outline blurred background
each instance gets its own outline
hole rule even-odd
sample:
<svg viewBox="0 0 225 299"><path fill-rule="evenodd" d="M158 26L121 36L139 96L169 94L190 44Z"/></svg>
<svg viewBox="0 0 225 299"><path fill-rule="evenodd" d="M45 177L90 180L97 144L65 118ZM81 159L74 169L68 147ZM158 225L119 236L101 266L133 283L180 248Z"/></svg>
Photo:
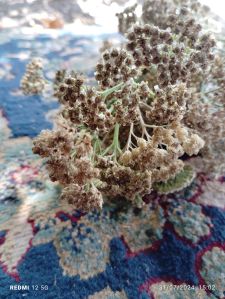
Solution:
<svg viewBox="0 0 225 299"><path fill-rule="evenodd" d="M64 30L70 30L75 34L106 33L117 32L117 19L115 14L123 10L125 6L129 6L142 1L126 0L118 0L114 1L108 0L27 0L0 0L0 29L7 28L22 30L23 34L33 31L40 34L45 29L55 29L64 28ZM218 0L201 0L200 2L209 6L214 13L221 17L225 17L225 5L224 1Z"/></svg>

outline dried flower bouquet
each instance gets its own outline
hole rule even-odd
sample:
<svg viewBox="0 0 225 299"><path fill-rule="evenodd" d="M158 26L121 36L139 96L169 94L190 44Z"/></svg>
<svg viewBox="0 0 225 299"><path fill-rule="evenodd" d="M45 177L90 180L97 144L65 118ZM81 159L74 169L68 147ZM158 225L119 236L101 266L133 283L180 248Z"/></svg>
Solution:
<svg viewBox="0 0 225 299"><path fill-rule="evenodd" d="M91 87L85 84L85 79L79 74L74 72L68 73L64 70L57 72L54 84L55 94L62 106L58 116L58 130L44 130L34 141L33 152L45 159L51 181L57 181L62 187L61 200L82 211L89 211L96 208L102 208L104 198L125 198L138 207L144 205L143 196L154 190L160 193L171 193L186 187L194 179L194 170L185 162L183 157L201 155L203 160L212 150L212 145L221 147L218 131L223 135L224 126L219 116L224 113L224 69L223 60L216 49L216 42L193 18L193 8L181 6L179 10L173 10L176 1L144 1L143 15L139 21L133 12L130 19L126 18L135 7L119 15L120 29L126 36L127 41L123 49L112 48L105 51L96 67L96 87ZM40 73L39 61L32 60L22 81L22 88L28 93L37 93L42 87L44 80ZM163 9L164 13L152 24L151 12L147 9L148 5L157 9ZM208 158L204 164L214 169L212 161ZM161 3L159 7L151 6L152 2ZM208 86L216 90L217 94L208 90ZM37 74L32 73L36 63Z"/></svg>

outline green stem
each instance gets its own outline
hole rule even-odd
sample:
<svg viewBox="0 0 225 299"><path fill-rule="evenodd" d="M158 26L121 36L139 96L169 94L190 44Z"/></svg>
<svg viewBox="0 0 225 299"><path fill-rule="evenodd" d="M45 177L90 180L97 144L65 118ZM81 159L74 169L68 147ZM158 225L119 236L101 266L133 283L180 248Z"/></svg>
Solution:
<svg viewBox="0 0 225 299"><path fill-rule="evenodd" d="M102 149L101 148L101 143L98 137L96 137L94 138L93 153L91 159L94 163L95 154L96 156L99 152L101 154Z"/></svg>
<svg viewBox="0 0 225 299"><path fill-rule="evenodd" d="M111 149L112 151L112 156L115 162L117 162L117 155L118 153L122 153L122 151L120 147L119 138L119 133L120 125L117 123L116 122L114 129L113 141L111 145L105 149L105 150L102 154L102 156L105 156Z"/></svg>
<svg viewBox="0 0 225 299"><path fill-rule="evenodd" d="M117 122L114 129L114 132L113 143L117 149L118 145L119 147L119 130L120 126Z"/></svg>
<svg viewBox="0 0 225 299"><path fill-rule="evenodd" d="M220 87L206 92L204 94L206 95L217 91L222 89L222 87Z"/></svg>
<svg viewBox="0 0 225 299"><path fill-rule="evenodd" d="M133 131L133 125L134 127L133 121L130 125L129 135L128 138L127 142L125 146L125 152L127 149L128 151L131 145L131 139Z"/></svg>
<svg viewBox="0 0 225 299"><path fill-rule="evenodd" d="M151 138L147 131L145 122L144 121L141 110L140 111L140 106L138 110L140 124L142 129L142 139L145 135L148 141L149 140L151 139Z"/></svg>
<svg viewBox="0 0 225 299"><path fill-rule="evenodd" d="M76 155L76 149L74 149L71 153L71 155L70 155L72 159L74 159Z"/></svg>
<svg viewBox="0 0 225 299"><path fill-rule="evenodd" d="M113 104L118 100L116 98L112 98L112 100L107 103L107 108L109 109L110 108L112 104Z"/></svg>
<svg viewBox="0 0 225 299"><path fill-rule="evenodd" d="M84 188L87 193L88 191L89 193L90 189L91 186L89 182L85 184Z"/></svg>
<svg viewBox="0 0 225 299"><path fill-rule="evenodd" d="M102 156L104 156L113 148L113 144L110 145L110 146L106 148L104 152L103 151Z"/></svg>
<svg viewBox="0 0 225 299"><path fill-rule="evenodd" d="M112 87L102 92L100 92L100 95L104 97L104 99L106 99L108 95L109 95L118 90L126 83L122 82L120 83L119 84Z"/></svg>
<svg viewBox="0 0 225 299"><path fill-rule="evenodd" d="M120 125L117 123L116 123L114 131L114 136L113 140L114 148L114 160L116 163L117 159L117 152L121 153L122 152L120 147L119 138L119 133Z"/></svg>

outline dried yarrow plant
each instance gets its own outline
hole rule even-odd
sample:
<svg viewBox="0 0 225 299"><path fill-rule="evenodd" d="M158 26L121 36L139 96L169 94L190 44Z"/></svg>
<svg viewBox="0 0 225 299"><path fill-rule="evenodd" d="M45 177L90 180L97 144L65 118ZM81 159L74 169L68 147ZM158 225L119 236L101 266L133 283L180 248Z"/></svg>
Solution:
<svg viewBox="0 0 225 299"><path fill-rule="evenodd" d="M224 108L224 87L225 78L223 61L216 47L215 40L195 21L191 8L182 7L173 11L172 1L160 1L170 5L162 11L164 15L157 19L156 25L150 22L151 13L144 9L141 21L127 10L131 18L136 24L130 28L129 21L125 31L127 40L125 47L120 49L113 48L104 52L95 72L96 87L89 87L82 76L76 72L68 73L64 70L57 72L54 84L55 94L61 104L61 109L58 116L58 129L53 131L45 130L34 140L33 152L45 159L51 180L59 182L63 189L61 199L75 208L85 211L103 207L103 198L125 198L139 207L144 204L143 197L154 190L160 193L170 193L185 187L194 179L194 173L191 167L186 163L187 157L200 155L206 166L207 156L215 154L211 146L222 148L222 140L219 139L218 134L224 137L222 120ZM29 76L25 75L22 86L26 88L26 80L29 84ZM144 7L149 4L159 2L150 0L144 2ZM159 11L162 7L155 6ZM120 14L120 21L124 18Z"/></svg>
<svg viewBox="0 0 225 299"><path fill-rule="evenodd" d="M143 0L142 13L140 17L135 14L136 6L131 7L118 14L119 30L122 34L129 37L129 31L132 26L147 24L154 25L171 33L177 36L178 49L175 50L176 59L180 64L183 73L189 68L189 73L192 77L192 82L187 84L190 95L189 99L186 103L186 110L182 122L190 129L195 132L204 139L205 143L204 148L200 152L197 158L191 160L198 171L204 172L209 176L215 176L224 175L225 171L225 123L224 119L225 115L225 80L224 21L218 21L218 17L212 13L208 7L195 0ZM197 51L190 64L182 65L182 59L176 55L181 51L187 51L194 46ZM142 72L144 78L148 77L150 82L154 85L154 81L155 75L152 75L149 69L144 69ZM209 31L213 32L216 43L216 47L213 48L213 53L208 52L212 45L210 39ZM165 62L160 66L162 78L165 77L164 66L165 68ZM195 70L200 64L201 72L195 76ZM128 46L134 49L136 45L131 42ZM197 45L200 36L202 44ZM208 54L208 59L204 60L203 56Z"/></svg>

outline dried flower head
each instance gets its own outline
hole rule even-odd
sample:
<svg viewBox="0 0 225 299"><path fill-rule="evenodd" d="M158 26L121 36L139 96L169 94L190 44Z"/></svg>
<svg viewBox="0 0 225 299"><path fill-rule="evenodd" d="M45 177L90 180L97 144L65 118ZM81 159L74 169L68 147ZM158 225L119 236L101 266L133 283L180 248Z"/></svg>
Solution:
<svg viewBox="0 0 225 299"><path fill-rule="evenodd" d="M121 82L127 82L131 78L137 77L137 71L133 63L133 60L131 56L127 51L123 50L118 50L115 48L110 49L112 50L107 50L102 54L102 58L100 62L96 66L95 77L99 84L102 89L106 89L112 87Z"/></svg>
<svg viewBox="0 0 225 299"><path fill-rule="evenodd" d="M103 200L101 192L93 185L89 186L84 186L76 184L72 184L65 187L61 195L61 200L67 204L72 206L76 208L77 210L81 210L85 212L88 212L94 209L100 209L102 208Z"/></svg>

